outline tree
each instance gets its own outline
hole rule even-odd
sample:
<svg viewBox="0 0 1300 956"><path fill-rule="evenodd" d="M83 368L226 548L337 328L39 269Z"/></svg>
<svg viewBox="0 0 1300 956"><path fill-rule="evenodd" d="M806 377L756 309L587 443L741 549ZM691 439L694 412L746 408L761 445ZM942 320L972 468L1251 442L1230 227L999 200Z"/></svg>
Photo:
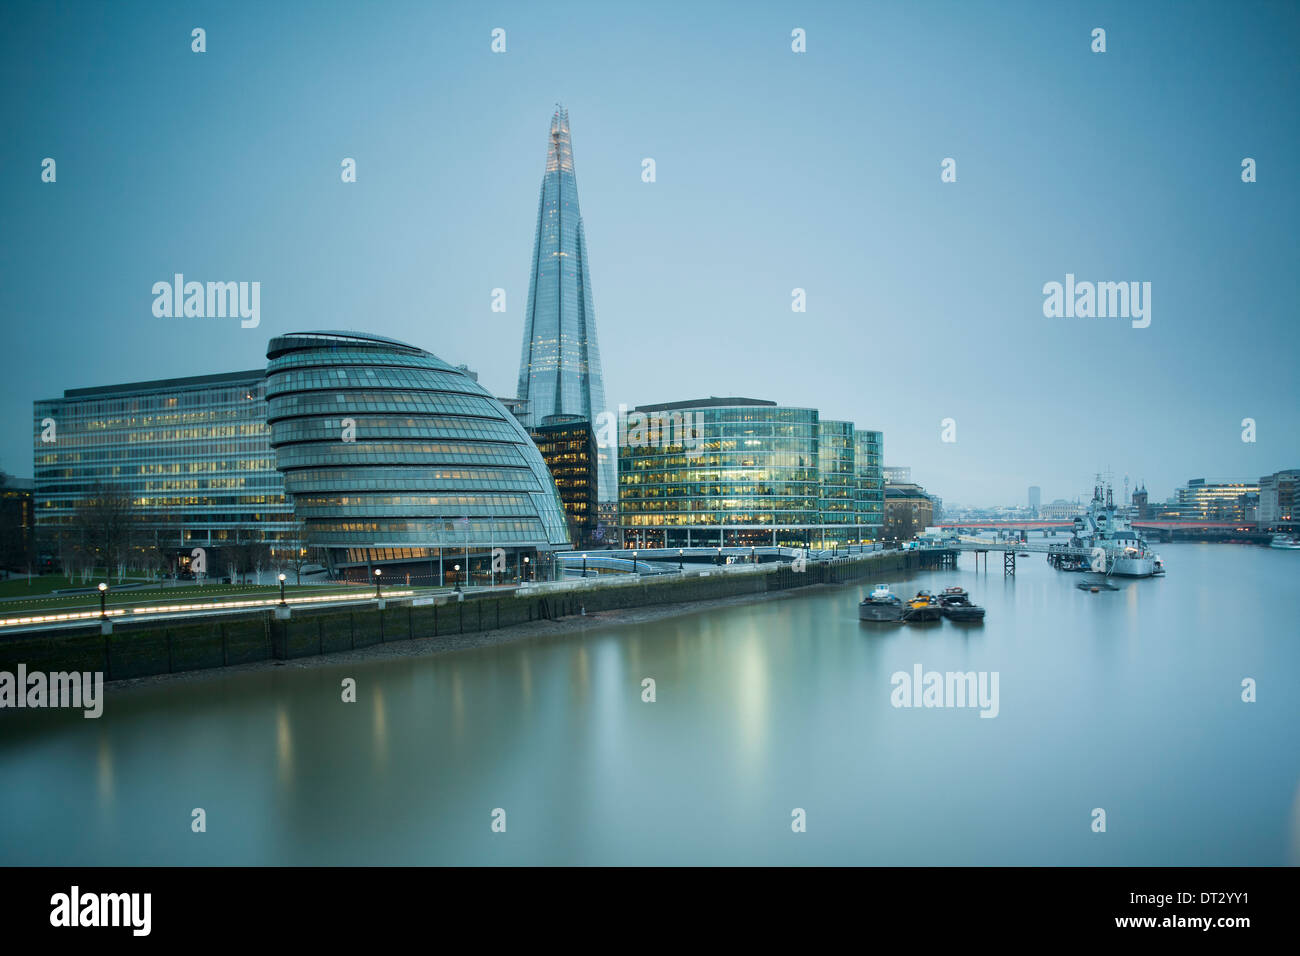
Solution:
<svg viewBox="0 0 1300 956"><path fill-rule="evenodd" d="M102 484L93 486L90 496L75 510L73 523L84 535L84 553L93 559L95 566L103 564L106 576L114 565L119 565L119 581L121 577L121 568L128 558L138 524L138 512L130 495Z"/></svg>

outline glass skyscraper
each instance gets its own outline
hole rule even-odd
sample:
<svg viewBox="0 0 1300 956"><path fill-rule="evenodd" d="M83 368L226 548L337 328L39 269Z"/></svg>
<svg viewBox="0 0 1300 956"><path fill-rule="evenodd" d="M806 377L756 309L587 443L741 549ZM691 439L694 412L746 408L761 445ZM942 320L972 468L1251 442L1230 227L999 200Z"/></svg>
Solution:
<svg viewBox="0 0 1300 956"><path fill-rule="evenodd" d="M551 122L545 171L541 187L518 384L518 398L527 402L524 423L535 426L554 415L577 416L596 424L597 416L606 409L584 228L579 206L567 109L557 108ZM598 496L602 502L616 499L616 449L599 448Z"/></svg>

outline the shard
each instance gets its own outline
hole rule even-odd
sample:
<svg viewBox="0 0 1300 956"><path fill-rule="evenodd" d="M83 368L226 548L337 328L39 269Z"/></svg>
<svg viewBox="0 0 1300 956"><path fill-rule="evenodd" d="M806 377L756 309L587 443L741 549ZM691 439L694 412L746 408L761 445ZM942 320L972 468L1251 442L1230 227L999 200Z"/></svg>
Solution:
<svg viewBox="0 0 1300 956"><path fill-rule="evenodd" d="M551 121L545 170L540 193L517 396L526 402L525 423L540 426L553 415L576 416L590 421L594 430L599 426L598 416L607 411L594 313L588 255L575 177L568 111L557 107ZM598 495L601 502L617 499L615 474L617 448L599 448Z"/></svg>

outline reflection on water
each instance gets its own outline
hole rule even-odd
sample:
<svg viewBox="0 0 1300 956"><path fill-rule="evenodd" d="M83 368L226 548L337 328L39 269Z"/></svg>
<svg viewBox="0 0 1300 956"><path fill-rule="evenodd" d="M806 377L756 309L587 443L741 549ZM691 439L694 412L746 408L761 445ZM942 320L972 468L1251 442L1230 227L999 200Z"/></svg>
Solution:
<svg viewBox="0 0 1300 956"><path fill-rule="evenodd" d="M962 584L989 612L983 626L862 625L855 601L871 584L707 611L637 626L592 626L588 631L427 658L281 668L112 691L99 721L47 710L0 714L0 862L53 864L614 863L1149 864L1275 864L1300 862L1300 768L1293 736L1300 723L1300 650L1293 632L1300 554L1240 546L1162 546L1170 575L1095 594L1075 588L1078 578L1023 559L1014 579L972 568L918 575L899 589ZM893 708L890 676L920 665L926 670L999 672L1000 715L981 720L976 709ZM207 810L208 834L189 831L193 807ZM1241 702L1241 680L1258 681L1258 703ZM807 833L791 833L790 811L807 810ZM1107 833L1090 831L1093 807L1107 810ZM495 807L508 811L507 833L490 831ZM341 700L344 677L356 679L357 703ZM641 701L646 677L656 681L656 702Z"/></svg>

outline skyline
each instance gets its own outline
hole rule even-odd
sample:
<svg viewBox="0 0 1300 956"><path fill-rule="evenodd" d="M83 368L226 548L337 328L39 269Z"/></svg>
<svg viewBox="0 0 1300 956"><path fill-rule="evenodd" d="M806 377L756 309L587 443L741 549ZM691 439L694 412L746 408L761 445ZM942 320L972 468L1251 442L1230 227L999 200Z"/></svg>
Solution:
<svg viewBox="0 0 1300 956"><path fill-rule="evenodd" d="M337 24L304 5L195 14L209 32L207 53L190 52L188 20L150 23L84 6L19 9L6 36L5 80L30 93L6 103L1 283L7 312L0 469L31 477L32 403L75 388L258 368L270 337L301 328L343 328L389 335L476 370L493 395L509 396L524 318L538 117L560 99L582 127L586 208L598 266L607 399L611 408L718 395L752 395L884 431L884 457L950 503L1017 501L1036 483L1047 501L1085 493L1099 466L1144 482L1155 500L1199 475L1253 478L1293 465L1300 442L1293 371L1297 192L1285 162L1297 149L1295 125L1279 122L1298 91L1287 50L1297 32L1294 8L1264 4L1249 18L1220 22L1205 4L1162 4L1137 12L1106 4L1084 13L1020 7L1017 31L1004 31L988 5L960 9L824 7L808 12L693 13L698 32L655 23L630 27L594 5L565 27L518 5L483 16L406 7L360 24ZM261 326L242 330L237 320L154 318L150 287L178 272L200 281L260 281ZM1151 282L1150 323L1045 317L1043 285L1071 275L1087 281ZM1088 30L1104 20L1111 46L1103 56L1088 51ZM103 43L59 23L100 17ZM589 56L548 57L562 33ZM808 53L790 52L791 27L808 30ZM508 30L507 53L490 53L490 29ZM1259 182L1240 182L1243 156L1258 160ZM44 156L58 158L57 183L39 181ZM957 182L940 183L942 158L957 157ZM342 158L356 158L357 183L339 182ZM806 289L808 312L790 313L793 288ZM507 312L490 312L492 288L507 290ZM1259 423L1256 443L1240 441L1246 417ZM656 159L656 182L641 181L644 158ZM949 417L958 441L940 440Z"/></svg>

